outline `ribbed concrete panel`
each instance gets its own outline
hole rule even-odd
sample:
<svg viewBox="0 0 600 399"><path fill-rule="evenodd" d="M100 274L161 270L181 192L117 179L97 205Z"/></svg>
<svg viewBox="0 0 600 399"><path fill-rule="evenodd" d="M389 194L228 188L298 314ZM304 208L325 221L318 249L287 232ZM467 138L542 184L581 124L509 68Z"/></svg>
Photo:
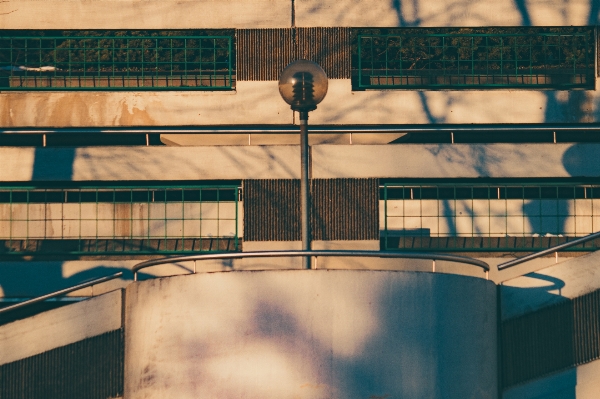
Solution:
<svg viewBox="0 0 600 399"><path fill-rule="evenodd" d="M292 29L236 29L237 49L237 79L243 81L278 80L281 72L294 58L294 41Z"/></svg>
<svg viewBox="0 0 600 399"><path fill-rule="evenodd" d="M325 241L334 240L379 240L379 192L377 179L315 179L310 182L312 203L311 220L312 239ZM300 192L300 180L245 180L243 184L244 224L244 233L245 241L294 241L301 240L300 219L301 215Z"/></svg>
<svg viewBox="0 0 600 399"><path fill-rule="evenodd" d="M351 50L350 43L350 28L324 28L316 27L314 28L296 28L296 34L297 46L296 59L306 59L311 60L317 63L323 68L330 79L348 79L351 77L350 54Z"/></svg>
<svg viewBox="0 0 600 399"><path fill-rule="evenodd" d="M596 359L600 358L600 289L583 296L512 319L502 322L502 368L503 386L507 387L576 365L587 363Z"/></svg>
<svg viewBox="0 0 600 399"><path fill-rule="evenodd" d="M243 185L244 229L244 241L295 241L301 239L300 220L301 216L300 199L300 180L244 180Z"/></svg>
<svg viewBox="0 0 600 399"><path fill-rule="evenodd" d="M124 375L124 343L123 330L119 329L45 352L37 355L0 366L0 397L9 399L103 399L119 397L123 395Z"/></svg>
<svg viewBox="0 0 600 399"><path fill-rule="evenodd" d="M307 59L318 63L325 71L330 79L349 79L351 74L350 61L350 28L322 28L317 28L261 29L236 29L237 49L237 79L242 81L251 80L278 80L283 69L291 62L298 59Z"/></svg>
<svg viewBox="0 0 600 399"><path fill-rule="evenodd" d="M378 179L314 179L312 187L312 199L314 211L312 215L312 238L316 240L379 240L379 194Z"/></svg>

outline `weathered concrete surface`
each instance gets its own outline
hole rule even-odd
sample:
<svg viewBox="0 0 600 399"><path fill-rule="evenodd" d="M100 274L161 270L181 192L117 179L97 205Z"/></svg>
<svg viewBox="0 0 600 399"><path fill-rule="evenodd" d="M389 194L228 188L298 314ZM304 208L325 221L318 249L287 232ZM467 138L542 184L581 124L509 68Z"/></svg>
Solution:
<svg viewBox="0 0 600 399"><path fill-rule="evenodd" d="M600 261L600 250L587 255L566 260L560 263L503 282L501 288L502 319L506 319L525 314L538 309L592 292L600 288L600 269L598 265Z"/></svg>
<svg viewBox="0 0 600 399"><path fill-rule="evenodd" d="M277 82L253 82L236 82L236 91L143 92L0 92L0 126L7 127L31 126L42 127L137 126L183 125L260 124L292 124L292 110L279 96Z"/></svg>
<svg viewBox="0 0 600 399"><path fill-rule="evenodd" d="M13 322L0 327L0 364L4 364L38 354L59 347L121 328L122 324L122 302L123 290L117 290L95 298L42 313L29 318Z"/></svg>
<svg viewBox="0 0 600 399"><path fill-rule="evenodd" d="M130 399L175 397L184 399L201 397L236 398L366 398L370 397L497 398L495 285L485 280L452 275L421 273L350 271L304 271L212 273L151 280L128 286L126 295L125 396Z"/></svg>
<svg viewBox="0 0 600 399"><path fill-rule="evenodd" d="M380 90L352 91L350 80L330 80L327 95L316 111L311 112L309 122L316 124L419 124L442 123L498 123L591 122L600 120L598 91L552 91L530 90L470 90L450 91Z"/></svg>
<svg viewBox="0 0 600 399"><path fill-rule="evenodd" d="M390 27L401 26L408 27L412 26L429 27L452 26L464 27L471 26L516 26L525 25L547 26L592 25L597 23L599 10L595 2L584 0L574 0L566 2L559 0L535 0L523 1L501 0L480 0L472 1L450 0L433 1L429 0L402 1L382 0L370 1L352 0L296 0L296 26L347 26L351 27L382 26Z"/></svg>
<svg viewBox="0 0 600 399"><path fill-rule="evenodd" d="M3 166L0 170L0 181L16 181L157 180L282 179L299 178L300 152L298 146L222 146L218 147L104 147L54 148L2 147L0 151ZM377 145L318 145L312 147L312 177L319 178L476 178L482 177L503 178L529 178L600 177L600 165L596 162L600 143L578 144L433 144Z"/></svg>
<svg viewBox="0 0 600 399"><path fill-rule="evenodd" d="M238 81L236 91L156 92L0 92L0 125L6 127L50 127L129 126L291 124L299 120L279 95L276 81ZM600 86L594 91L489 90L431 91L397 90L373 90L352 92L350 79L331 79L329 85L328 94L316 110L310 113L310 124L420 124L443 123L563 123L600 122ZM213 145L248 145L248 135L223 137L223 141L212 135L207 135L206 140ZM315 143L349 143L351 137L318 135L314 137ZM358 145L362 139L374 144L384 135L370 136L354 134L351 140ZM272 144L274 137L256 134L253 144ZM170 139L175 145L197 145L188 138L175 136ZM294 143L298 140L296 135L280 135L276 144ZM392 140L399 136L386 135Z"/></svg>
<svg viewBox="0 0 600 399"><path fill-rule="evenodd" d="M56 180L69 180L78 181L101 180L217 180L252 178L299 178L300 153L297 146L261 147L257 146L235 147L92 147L76 148L0 148L0 156L5 166L0 169L0 181Z"/></svg>
<svg viewBox="0 0 600 399"><path fill-rule="evenodd" d="M413 178L440 178L517 177L521 178L534 177L549 177L556 178L578 176L600 176L600 165L595 161L600 150L600 145L595 144L426 144L409 145L365 146L316 146L312 148L313 164L312 175L321 178L337 178L341 177L370 178L400 177Z"/></svg>
<svg viewBox="0 0 600 399"><path fill-rule="evenodd" d="M291 0L255 0L251 1L233 0L224 1L162 0L104 0L91 2L83 0L9 0L0 4L0 25L7 29L56 29L57 25L64 29L166 29L221 28L274 28L291 26L293 4ZM397 2L390 0L379 0L367 2L359 0L296 0L294 6L296 26L350 26L354 27L375 26L506 26L535 25L539 26L592 25L598 20L598 9L592 1L578 0L566 2L558 0L532 0L525 2L482 0L467 2L458 0Z"/></svg>
<svg viewBox="0 0 600 399"><path fill-rule="evenodd" d="M186 0L98 0L93 1L79 0L9 0L0 3L0 26L5 29L169 29L228 28L262 28L289 27L291 23L291 0L206 0L202 1Z"/></svg>
<svg viewBox="0 0 600 399"><path fill-rule="evenodd" d="M541 398L556 399L596 399L600 397L600 385L598 381L600 377L600 361L596 361L579 366L516 386L512 388L505 390L502 397L504 399L537 399Z"/></svg>

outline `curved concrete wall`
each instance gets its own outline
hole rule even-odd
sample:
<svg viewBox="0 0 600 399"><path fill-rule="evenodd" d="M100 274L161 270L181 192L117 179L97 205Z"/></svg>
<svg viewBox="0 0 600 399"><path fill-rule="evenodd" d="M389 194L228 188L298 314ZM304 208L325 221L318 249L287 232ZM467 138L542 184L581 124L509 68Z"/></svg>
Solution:
<svg viewBox="0 0 600 399"><path fill-rule="evenodd" d="M464 276L408 272L328 270L283 271L208 273L150 280L130 285L126 294L126 323L125 396L129 399L142 398L333 398L497 398L496 313L496 290L494 284L486 280Z"/></svg>

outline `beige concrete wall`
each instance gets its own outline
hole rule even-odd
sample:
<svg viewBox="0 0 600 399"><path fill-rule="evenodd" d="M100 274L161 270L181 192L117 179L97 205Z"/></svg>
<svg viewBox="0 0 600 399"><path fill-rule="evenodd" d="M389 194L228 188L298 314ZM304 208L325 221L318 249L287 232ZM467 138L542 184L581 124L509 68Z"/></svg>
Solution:
<svg viewBox="0 0 600 399"><path fill-rule="evenodd" d="M280 98L276 82L237 82L235 91L201 92L0 92L0 127L144 126L193 125L277 124L292 125L294 118L288 105ZM386 90L352 91L350 79L330 80L328 94L317 110L310 113L310 124L419 124L442 123L549 123L600 122L600 91L484 90L438 91ZM248 135L226 137L221 142L213 135L206 135L206 144L247 145ZM342 135L327 137L319 135L319 140L332 143L348 143L351 138ZM174 143L181 145L197 145L200 140L196 135L193 140L173 137ZM271 144L272 137L256 134L253 144ZM297 139L294 135L278 138L280 144L294 143ZM354 134L351 141L358 144L362 137Z"/></svg>
<svg viewBox="0 0 600 399"><path fill-rule="evenodd" d="M251 0L205 1L181 0L106 0L96 1L74 0L9 0L0 4L0 25L5 29L180 29L193 28L263 28L290 27L292 22L292 0ZM597 10L592 7L593 2L585 0L562 1L558 0L532 0L520 3L509 0L481 0L466 2L458 0L433 1L429 0L402 1L380 0L367 2L359 0L295 0L295 21L297 26L322 26L326 27L345 26L508 26L531 25L559 26L595 24L598 19Z"/></svg>
<svg viewBox="0 0 600 399"><path fill-rule="evenodd" d="M586 0L572 0L567 2L558 0L532 0L520 2L509 0L477 0L473 1L447 0L436 1L428 0L401 1L383 0L367 1L355 0L296 0L296 25L301 26L347 26L352 27L375 26L385 26L389 27L404 26L438 27L443 26L511 26L528 25L545 26L592 25L598 22L598 8L592 7L593 2Z"/></svg>
<svg viewBox="0 0 600 399"><path fill-rule="evenodd" d="M496 178L505 177L523 178L532 177L547 177L556 178L578 176L600 176L600 169L595 162L600 146L595 144L419 144L409 145L364 146L359 145L347 146L316 146L312 148L313 160L313 176L323 178L355 177L366 178L402 177L411 178L452 178L463 177L467 178L488 177Z"/></svg>
<svg viewBox="0 0 600 399"><path fill-rule="evenodd" d="M201 397L236 398L339 398L398 397L457 398L497 398L495 286L489 281L467 277L425 273L350 271L298 271L210 273L151 280L130 285L126 294L125 395L129 399L175 397L184 399Z"/></svg>
<svg viewBox="0 0 600 399"><path fill-rule="evenodd" d="M219 147L106 147L54 148L2 147L0 151L3 166L0 170L0 181L30 181L143 180L280 179L299 178L300 156L298 146L223 146ZM596 161L600 148L599 144L451 144L359 145L318 145L312 147L312 177L319 178L453 178L503 177L528 178L600 177L600 166Z"/></svg>
<svg viewBox="0 0 600 399"><path fill-rule="evenodd" d="M420 124L443 123L498 123L595 122L600 121L598 87L593 91L574 91L510 90L456 90L428 91L406 90L382 90L352 91L350 80L330 80L327 95L316 111L311 112L309 122L315 124Z"/></svg>
<svg viewBox="0 0 600 399"><path fill-rule="evenodd" d="M226 1L212 0L197 1L193 0L96 0L92 1L80 0L10 0L0 3L0 26L4 29L182 29L205 28L256 28L289 27L291 23L291 15L290 0L230 0Z"/></svg>
<svg viewBox="0 0 600 399"><path fill-rule="evenodd" d="M0 92L0 126L7 127L30 126L42 127L107 126L204 125L255 124L292 124L292 112L279 95L277 82L237 82L236 91L151 92Z"/></svg>
<svg viewBox="0 0 600 399"><path fill-rule="evenodd" d="M123 290L118 290L107 294L78 303L45 312L26 319L16 321L0 327L0 364L5 364L92 337L121 328L122 324L122 302Z"/></svg>

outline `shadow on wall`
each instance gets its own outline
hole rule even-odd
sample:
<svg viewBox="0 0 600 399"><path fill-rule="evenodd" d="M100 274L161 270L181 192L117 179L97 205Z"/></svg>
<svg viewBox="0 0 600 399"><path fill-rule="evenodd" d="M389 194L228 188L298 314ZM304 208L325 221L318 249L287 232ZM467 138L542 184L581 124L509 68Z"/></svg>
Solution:
<svg viewBox="0 0 600 399"><path fill-rule="evenodd" d="M491 338L495 332L495 309L484 305L494 303L495 287L486 282L458 276L418 273L350 272L345 271L308 273L299 270L294 278L285 273L219 274L196 276L190 279L173 279L171 287L161 285L162 295L139 300L153 313L152 319L164 326L177 325L176 329L154 327L141 319L131 322L131 336L148 331L147 341L160 343L152 356L136 358L130 371L140 378L131 385L141 397L159 387L177 387L180 397L285 397L293 393L300 398L338 397L343 398L434 398L495 397L496 370L488 364L495 364L495 339ZM172 341L180 345L181 350L172 351ZM473 302L472 297L487 299ZM188 375L197 376L192 382Z"/></svg>
<svg viewBox="0 0 600 399"><path fill-rule="evenodd" d="M593 93L589 91L545 91L546 102L544 118L544 122L580 123L596 121L600 120L600 104L594 103ZM423 21L420 13L419 0L391 0L391 4L397 15L398 27L420 27ZM444 123L449 115L433 116L427 97L423 92L418 92L424 114L430 123ZM515 8L521 16L521 26L532 26L531 13L526 0L513 0ZM588 26L593 26L599 24L600 0L589 0ZM450 101L452 93L447 93L446 96ZM568 16L564 15L565 24L567 25ZM466 2L464 7L469 7L470 3Z"/></svg>
<svg viewBox="0 0 600 399"><path fill-rule="evenodd" d="M42 295L73 286L92 279L103 277L122 271L124 273L120 280L133 281L133 275L130 269L122 267L113 267L102 265L94 266L71 275L65 278L65 262L61 261L34 261L24 262L16 261L12 262L4 261L0 267L0 290L5 298L28 298ZM144 275L140 274L139 277L141 279L150 277L150 275Z"/></svg>

